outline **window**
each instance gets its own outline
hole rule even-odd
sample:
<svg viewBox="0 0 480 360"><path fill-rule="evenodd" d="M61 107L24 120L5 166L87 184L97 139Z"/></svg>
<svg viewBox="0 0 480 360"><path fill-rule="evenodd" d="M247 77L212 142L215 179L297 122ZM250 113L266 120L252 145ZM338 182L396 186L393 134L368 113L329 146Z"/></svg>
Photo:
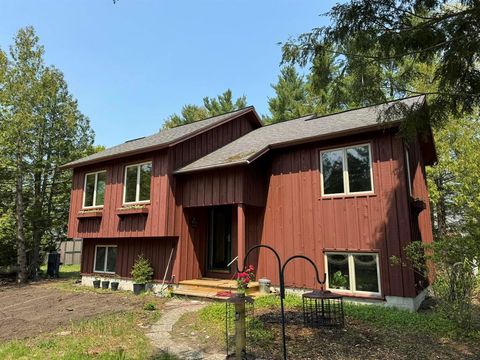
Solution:
<svg viewBox="0 0 480 360"><path fill-rule="evenodd" d="M322 195L341 195L348 194L369 193L373 191L372 165L370 144L366 144L325 151L321 151L320 154L322 185Z"/></svg>
<svg viewBox="0 0 480 360"><path fill-rule="evenodd" d="M97 245L95 251L94 272L115 273L116 262L117 248L116 246L111 246Z"/></svg>
<svg viewBox="0 0 480 360"><path fill-rule="evenodd" d="M362 293L380 295L381 291L380 286L380 280L378 258L378 254L374 253L337 253L332 252L325 254L325 258L327 279L327 288L341 292Z"/></svg>
<svg viewBox="0 0 480 360"><path fill-rule="evenodd" d="M125 170L124 199L124 203L150 202L151 171L152 173L152 162L147 163L137 164L135 165L127 166Z"/></svg>
<svg viewBox="0 0 480 360"><path fill-rule="evenodd" d="M104 205L104 200L106 180L106 171L99 171L101 172L89 173L85 175L84 194L83 208L94 207L100 207Z"/></svg>

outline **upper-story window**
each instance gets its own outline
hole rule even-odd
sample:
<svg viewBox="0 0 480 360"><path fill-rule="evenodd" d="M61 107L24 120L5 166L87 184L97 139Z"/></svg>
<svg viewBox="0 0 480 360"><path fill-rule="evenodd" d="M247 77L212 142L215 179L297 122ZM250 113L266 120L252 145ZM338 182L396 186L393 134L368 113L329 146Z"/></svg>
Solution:
<svg viewBox="0 0 480 360"><path fill-rule="evenodd" d="M153 163L149 162L144 163L126 166L125 171L124 196L124 204L133 203L150 202L151 175L152 169L152 164Z"/></svg>
<svg viewBox="0 0 480 360"><path fill-rule="evenodd" d="M104 201L106 178L106 171L98 171L100 172L88 173L85 176L84 191L83 208L96 207L101 207L104 205Z"/></svg>
<svg viewBox="0 0 480 360"><path fill-rule="evenodd" d="M320 152L322 191L322 196L337 195L343 195L367 193L373 193L372 161L370 144L364 144L347 147L334 149Z"/></svg>

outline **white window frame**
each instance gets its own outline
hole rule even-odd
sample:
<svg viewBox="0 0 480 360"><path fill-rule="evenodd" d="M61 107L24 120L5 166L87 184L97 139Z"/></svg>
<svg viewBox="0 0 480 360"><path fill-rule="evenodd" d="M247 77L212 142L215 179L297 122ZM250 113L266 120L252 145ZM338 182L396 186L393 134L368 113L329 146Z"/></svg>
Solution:
<svg viewBox="0 0 480 360"><path fill-rule="evenodd" d="M381 284L380 263L379 254L375 252L343 252L329 251L324 253L325 272L326 276L325 283L327 289L335 292L353 295L360 295L381 296L382 292ZM375 256L376 259L377 271L378 292L371 292L356 290L355 273L355 267L353 255L364 255ZM330 288L329 284L328 261L327 255L345 255L348 257L349 279L349 289L344 289Z"/></svg>
<svg viewBox="0 0 480 360"><path fill-rule="evenodd" d="M117 256L118 254L118 250L117 245L96 245L95 248L94 261L93 268L93 272L96 273L114 274L116 273L115 271L113 272L106 271L108 255L109 248L117 248ZM96 269L97 251L98 247L105 247L106 249L104 262L103 267L103 271L97 271ZM115 260L115 267L116 265L116 258Z"/></svg>
<svg viewBox="0 0 480 360"><path fill-rule="evenodd" d="M354 144L347 146L341 147L322 150L320 152L320 159L319 157L320 165L321 194L322 197L330 197L350 195L363 195L374 194L373 164L371 145L370 143L365 143L361 144ZM349 176L347 158L347 149L358 147L362 147L363 146L368 146L369 156L370 169L371 191L350 192L349 185ZM344 188L344 192L340 193L330 194L325 194L324 191L323 163L321 154L330 152L334 151L342 151L343 180Z"/></svg>
<svg viewBox="0 0 480 360"><path fill-rule="evenodd" d="M410 160L409 151L408 147L405 147L405 164L407 175L407 179L408 185L409 195L412 196L412 182L410 166Z"/></svg>
<svg viewBox="0 0 480 360"><path fill-rule="evenodd" d="M96 205L97 186L98 178L98 174L102 173L106 173L106 170L103 170L94 172L86 173L85 172L84 179L84 187L82 204L82 208L86 209L93 208L102 208L105 206L103 205ZM94 189L93 200L93 205L91 206L86 206L85 203L86 197L86 193L87 177L90 175L95 175ZM105 195L104 197L104 203L105 201ZM106 185L105 187L105 192L106 190Z"/></svg>
<svg viewBox="0 0 480 360"><path fill-rule="evenodd" d="M152 169L152 174L153 172L153 168L152 161L146 161L148 162L137 163L139 164L126 165L125 168L124 175L123 196L123 204L135 204L150 203L151 200L144 200L140 201L139 199L140 195L140 170L141 166L146 165L151 165ZM136 191L136 193L135 200L130 202L126 202L126 192L127 176L127 172L128 168L132 168L133 167L137 167ZM151 188L150 186L150 190L151 192ZM151 177L150 180L151 182Z"/></svg>

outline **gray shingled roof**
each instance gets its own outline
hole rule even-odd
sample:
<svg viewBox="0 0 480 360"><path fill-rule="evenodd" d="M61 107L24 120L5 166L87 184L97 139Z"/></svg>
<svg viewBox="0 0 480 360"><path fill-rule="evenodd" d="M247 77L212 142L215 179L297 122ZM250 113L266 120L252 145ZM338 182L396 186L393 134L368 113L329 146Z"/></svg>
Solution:
<svg viewBox="0 0 480 360"><path fill-rule="evenodd" d="M66 164L61 168L70 168L94 163L121 156L125 156L153 150L165 147L171 144L207 130L211 127L223 122L228 121L250 111L255 111L253 107L251 106L239 110L213 117L203 120L169 129L163 129L153 135L126 142L112 147L105 150Z"/></svg>
<svg viewBox="0 0 480 360"><path fill-rule="evenodd" d="M262 127L252 131L219 149L175 171L175 173L184 173L220 167L248 164L265 153L271 148L285 146L299 141L306 142L310 140L339 136L348 132L364 130L382 126L379 122L379 117L382 111L390 107L394 102L346 111L319 117L313 115ZM417 96L395 101L409 107L423 104L425 96ZM387 120L390 124L402 120L398 118Z"/></svg>

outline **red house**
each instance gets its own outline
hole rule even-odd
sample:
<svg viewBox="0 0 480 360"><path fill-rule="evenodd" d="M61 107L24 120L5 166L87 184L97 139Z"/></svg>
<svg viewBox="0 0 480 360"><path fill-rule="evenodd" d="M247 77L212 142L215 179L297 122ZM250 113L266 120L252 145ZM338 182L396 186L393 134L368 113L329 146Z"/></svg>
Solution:
<svg viewBox="0 0 480 360"><path fill-rule="evenodd" d="M412 241L432 242L432 236L425 168L437 160L431 135L405 143L398 134L399 118L379 123L379 114L394 103L351 110L321 117L309 116L264 127L253 107L248 108L159 132L151 136L133 140L65 165L74 170L68 233L68 237L84 239L81 271L84 284L91 284L92 278L115 274L125 280L129 279L131 268L138 254L143 254L151 260L156 281L173 279L176 284L199 278L231 279L236 266L227 266L237 256L241 267L246 250L257 244L266 244L276 249L283 260L292 255L305 254L314 260L321 272L327 273L327 287L351 297L370 299L408 308L416 308L423 296L424 284L408 266L392 265L389 258L395 256L405 260L404 247ZM308 264L296 261L286 270L286 286L294 288L315 288L314 271ZM257 277L266 277L279 284L273 255L262 250L253 253L247 262L257 268ZM398 100L402 106L426 106L423 96ZM167 263L173 248L173 260L167 270ZM131 286L126 281L121 286Z"/></svg>

